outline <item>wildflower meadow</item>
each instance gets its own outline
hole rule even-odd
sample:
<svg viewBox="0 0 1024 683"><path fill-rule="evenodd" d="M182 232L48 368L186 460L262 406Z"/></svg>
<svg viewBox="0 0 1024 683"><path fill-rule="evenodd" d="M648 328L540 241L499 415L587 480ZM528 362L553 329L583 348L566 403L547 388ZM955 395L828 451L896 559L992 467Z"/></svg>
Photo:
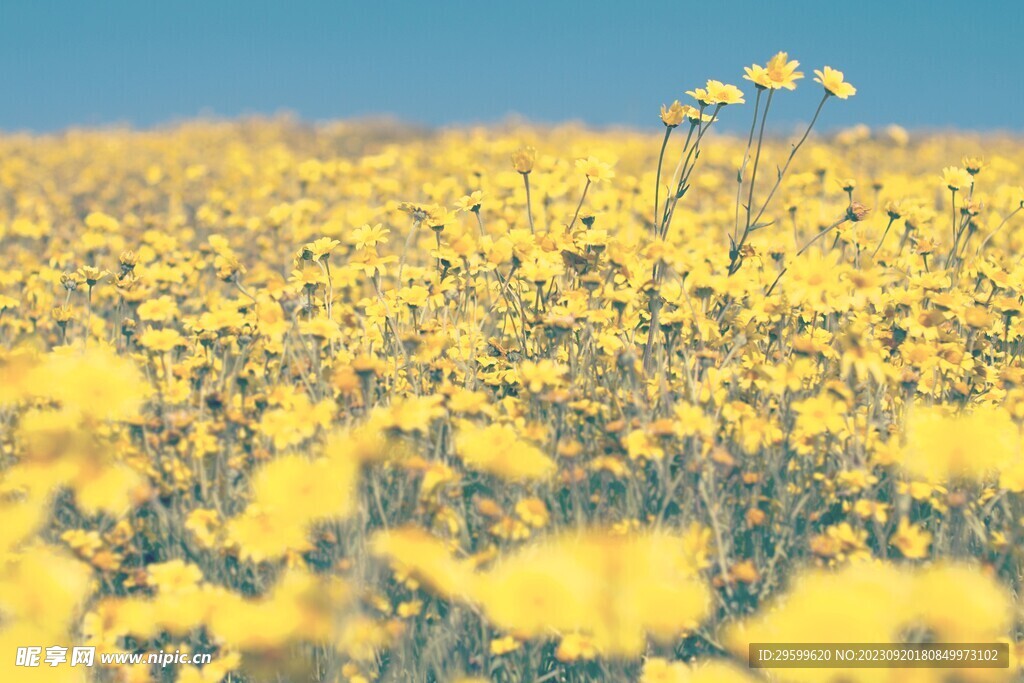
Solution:
<svg viewBox="0 0 1024 683"><path fill-rule="evenodd" d="M1024 139L1012 135L835 126L828 120L872 83L782 51L733 75L651 103L648 128L509 124L422 129L395 123L348 120L311 124L284 117L184 121L150 130L115 128L0 135L0 680L233 683L421 681L717 683L768 681L1019 681L1024 520ZM751 643L998 644L1008 664L908 668L750 667ZM771 124L781 99L803 106L805 123L785 135ZM131 661L130 654L173 655L173 665ZM76 647L91 648L92 664L71 659Z"/></svg>

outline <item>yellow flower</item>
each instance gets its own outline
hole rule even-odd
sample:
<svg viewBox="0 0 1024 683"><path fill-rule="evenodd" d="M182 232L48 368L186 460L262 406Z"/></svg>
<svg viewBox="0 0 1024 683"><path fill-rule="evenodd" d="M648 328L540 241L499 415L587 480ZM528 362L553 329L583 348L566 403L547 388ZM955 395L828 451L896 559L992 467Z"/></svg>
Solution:
<svg viewBox="0 0 1024 683"><path fill-rule="evenodd" d="M523 146L516 151L512 156L512 161L515 171L525 175L531 173L534 167L536 159L536 150L531 146Z"/></svg>
<svg viewBox="0 0 1024 683"><path fill-rule="evenodd" d="M404 287L397 292L398 299L404 304L412 308L423 308L427 303L430 293L429 289L420 285L413 285L408 287Z"/></svg>
<svg viewBox="0 0 1024 683"><path fill-rule="evenodd" d="M84 266L79 268L76 274L85 284L91 288L96 285L99 281L111 274L106 270L101 270L92 266Z"/></svg>
<svg viewBox="0 0 1024 683"><path fill-rule="evenodd" d="M815 70L816 77L815 81L822 84L828 95L832 95L841 99L845 99L856 94L856 88L845 81L843 72L834 69L826 65L822 70Z"/></svg>
<svg viewBox="0 0 1024 683"><path fill-rule="evenodd" d="M685 93L693 97L704 106L725 105L744 103L743 93L735 86L731 85L715 80L708 80L705 88L698 88Z"/></svg>
<svg viewBox="0 0 1024 683"><path fill-rule="evenodd" d="M355 486L358 474L359 463L353 459L342 456L312 460L301 455L290 455L277 458L260 468L252 477L253 503L269 514L277 515L303 526L317 520L346 517L353 512L356 500Z"/></svg>
<svg viewBox="0 0 1024 683"><path fill-rule="evenodd" d="M326 260L330 255L334 248L341 244L338 240L327 237L322 237L314 241L306 244L302 248L300 252L302 259L315 261Z"/></svg>
<svg viewBox="0 0 1024 683"><path fill-rule="evenodd" d="M228 545L238 548L241 559L249 559L256 562L281 558L293 551L303 551L313 548L308 539L306 526L289 517L270 511L260 509L255 505L250 504L242 514L227 520L225 528Z"/></svg>
<svg viewBox="0 0 1024 683"><path fill-rule="evenodd" d="M963 167L972 177L980 173L987 165L986 161L982 158L965 156L962 160Z"/></svg>
<svg viewBox="0 0 1024 683"><path fill-rule="evenodd" d="M959 167L950 166L943 169L941 178L944 185L950 190L955 192L969 187L973 182L973 177L967 170Z"/></svg>
<svg viewBox="0 0 1024 683"><path fill-rule="evenodd" d="M582 171L591 182L599 182L612 179L615 175L610 164L601 161L592 156L585 159L578 159L575 163L577 170Z"/></svg>
<svg viewBox="0 0 1024 683"><path fill-rule="evenodd" d="M499 560L493 569L476 575L471 593L495 626L520 638L535 638L554 632L585 634L597 651L606 656L639 656L646 644L645 634L665 643L676 638L684 631L696 628L710 611L710 592L696 574L696 567L680 536L664 533L623 536L600 530L587 530L580 534L566 533L529 546Z"/></svg>
<svg viewBox="0 0 1024 683"><path fill-rule="evenodd" d="M999 484L1000 488L1016 493L1020 493L1024 492L1024 458L1022 460L1002 468L999 477Z"/></svg>
<svg viewBox="0 0 1024 683"><path fill-rule="evenodd" d="M365 224L353 230L349 239L352 245L358 250L375 248L380 244L387 244L390 231L382 226L382 224L378 223L373 225Z"/></svg>
<svg viewBox="0 0 1024 683"><path fill-rule="evenodd" d="M428 218L431 214L432 207L409 202L401 202L398 207L399 210L409 215L417 223L421 222Z"/></svg>
<svg viewBox="0 0 1024 683"><path fill-rule="evenodd" d="M422 600L414 600L412 601L406 601L399 604L396 610L396 614L401 618L408 619L417 616L422 612L423 604Z"/></svg>
<svg viewBox="0 0 1024 683"><path fill-rule="evenodd" d="M922 569L915 575L911 590L905 599L909 602L912 618L931 632L937 642L992 642L1005 638L1012 628L1015 604L1008 591L997 579L980 567L946 562L939 562ZM951 601L943 598L952 594L963 596L963 601Z"/></svg>
<svg viewBox="0 0 1024 683"><path fill-rule="evenodd" d="M338 650L355 660L370 663L379 656L380 651L388 647L393 639L391 634L384 624L368 617L354 617L346 621L341 628L341 632L336 644ZM368 683L368 679L360 675L353 677L357 681L361 678Z"/></svg>
<svg viewBox="0 0 1024 683"><path fill-rule="evenodd" d="M284 573L268 593L258 598L247 598L233 592L222 590L210 593L207 600L211 608L204 618L211 633L224 646L253 653L279 650L287 644L304 640L324 640L335 637L338 613L351 601L352 592L347 583L335 577L314 575L304 570L290 569Z"/></svg>
<svg viewBox="0 0 1024 683"><path fill-rule="evenodd" d="M434 395L435 396L411 397L401 401L397 401L387 410L383 421L386 426L406 433L428 433L432 423L445 414L443 406L443 397Z"/></svg>
<svg viewBox="0 0 1024 683"><path fill-rule="evenodd" d="M703 122L704 123L710 122L717 119L711 114L702 113L700 109L691 105L683 105L683 114L693 123Z"/></svg>
<svg viewBox="0 0 1024 683"><path fill-rule="evenodd" d="M648 657L644 663L642 675L639 683L689 683L690 679L689 667L684 662L672 661L658 657Z"/></svg>
<svg viewBox="0 0 1024 683"><path fill-rule="evenodd" d="M302 335L313 337L326 342L338 340L341 336L341 331L338 324L332 320L325 318L313 318L315 319L301 321L299 324L299 330Z"/></svg>
<svg viewBox="0 0 1024 683"><path fill-rule="evenodd" d="M88 566L54 547L34 543L8 561L0 575L0 603L4 610L6 630L19 625L32 625L55 641L64 639L77 611L84 605L90 591L91 571Z"/></svg>
<svg viewBox="0 0 1024 683"><path fill-rule="evenodd" d="M864 499L858 499L854 506L854 512L860 517L866 519L872 519L881 524L887 523L888 519L888 511L889 505Z"/></svg>
<svg viewBox="0 0 1024 683"><path fill-rule="evenodd" d="M197 590L199 585L203 578L202 571L196 565L176 559L162 563L148 565L146 569L149 576L149 584L156 587L162 593L182 593Z"/></svg>
<svg viewBox="0 0 1024 683"><path fill-rule="evenodd" d="M774 88L784 88L790 90L795 90L795 80L803 78L803 73L795 70L799 67L799 62L795 60L789 61L787 52L779 52L768 61L766 66L766 70Z"/></svg>
<svg viewBox="0 0 1024 683"><path fill-rule="evenodd" d="M533 497L521 500L515 505L515 512L523 522L533 527L538 528L544 527L548 524L550 515L546 504L541 499Z"/></svg>
<svg viewBox="0 0 1024 683"><path fill-rule="evenodd" d="M795 428L813 435L828 433L838 435L845 429L847 407L826 391L819 395L793 404L793 409L798 415Z"/></svg>
<svg viewBox="0 0 1024 683"><path fill-rule="evenodd" d="M165 353L181 346L185 346L185 340L177 330L170 328L159 329L149 328L138 337L138 343L145 348L158 353Z"/></svg>
<svg viewBox="0 0 1024 683"><path fill-rule="evenodd" d="M905 558L912 559L922 559L927 557L933 535L916 525L910 525L906 519L902 519L896 532L890 540L890 544L898 549Z"/></svg>
<svg viewBox="0 0 1024 683"><path fill-rule="evenodd" d="M497 424L482 427L469 423L463 423L456 432L455 442L457 454L466 467L512 481L542 480L550 476L555 468L554 462L536 446L519 438L516 430L509 425Z"/></svg>
<svg viewBox="0 0 1024 683"><path fill-rule="evenodd" d="M686 683L755 683L760 680L752 676L743 669L729 662L718 660L695 660L690 666Z"/></svg>
<svg viewBox="0 0 1024 683"><path fill-rule="evenodd" d="M201 546L207 548L215 547L216 541L215 531L220 527L220 517L217 511L213 509L208 509L198 508L191 511L186 519L184 527L195 536Z"/></svg>
<svg viewBox="0 0 1024 683"><path fill-rule="evenodd" d="M689 664L658 657L648 657L644 663L640 683L755 683L756 679L738 667L725 661L709 660L695 660Z"/></svg>
<svg viewBox="0 0 1024 683"><path fill-rule="evenodd" d="M332 401L326 400L313 404L305 394L295 395L293 404L265 410L257 426L258 432L270 439L276 449L281 450L299 445L316 435L317 431L328 427L334 414L334 406Z"/></svg>
<svg viewBox="0 0 1024 683"><path fill-rule="evenodd" d="M800 66L798 61L789 61L787 52L779 52L768 61L766 67L762 67L756 64L745 68L746 74L744 78L753 82L761 89L776 89L783 88L789 90L794 90L796 86L796 81L803 78L803 73L795 70Z"/></svg>
<svg viewBox="0 0 1024 683"><path fill-rule="evenodd" d="M774 87L772 80L766 68L756 64L754 64L749 67L744 67L745 74L743 78L752 82L760 89L770 89Z"/></svg>
<svg viewBox="0 0 1024 683"><path fill-rule="evenodd" d="M88 559L94 556L103 546L104 544L97 531L86 532L80 529L73 529L65 532L61 535L61 539L80 557ZM5 509L6 513L10 509Z"/></svg>
<svg viewBox="0 0 1024 683"><path fill-rule="evenodd" d="M905 446L900 454L899 462L909 475L931 482L942 482L961 477L982 480L1021 461L1022 447L1021 434L1007 412L1002 407L980 406L969 413L957 416L940 407L914 406L907 422ZM984 443L986 448L978 449L978 443Z"/></svg>
<svg viewBox="0 0 1024 683"><path fill-rule="evenodd" d="M891 565L854 563L837 572L806 572L793 578L788 594L779 596L756 615L731 625L725 635L726 647L739 655L746 656L749 642L893 642L909 617L906 596L909 589L908 580L901 571Z"/></svg>
<svg viewBox="0 0 1024 683"><path fill-rule="evenodd" d="M178 315L178 307L174 299L168 296L161 296L161 297L144 302L139 305L137 311L139 319L149 322L165 322L170 320Z"/></svg>
<svg viewBox="0 0 1024 683"><path fill-rule="evenodd" d="M137 415L147 397L152 394L152 389L132 360L118 356L110 347L92 346L86 349L67 348L46 355L40 364L28 373L24 384L36 395L48 396L60 402L64 409L91 418L118 420Z"/></svg>
<svg viewBox="0 0 1024 683"><path fill-rule="evenodd" d="M456 206L458 210L466 212L475 212L479 211L485 194L482 190L477 190L465 196L456 201Z"/></svg>
<svg viewBox="0 0 1024 683"><path fill-rule="evenodd" d="M117 232L120 228L120 224L117 219L101 211L94 211L87 215L84 222L88 228L104 232Z"/></svg>
<svg viewBox="0 0 1024 683"><path fill-rule="evenodd" d="M538 361L524 361L519 368L520 381L525 389L532 393L539 393L546 388L559 386L568 371L567 366L546 358Z"/></svg>
<svg viewBox="0 0 1024 683"><path fill-rule="evenodd" d="M675 100L672 104L667 107L664 105L661 106L661 120L666 127L672 128L676 127L683 121L686 116L686 111L679 101Z"/></svg>
<svg viewBox="0 0 1024 683"><path fill-rule="evenodd" d="M439 232L443 231L445 227L454 223L457 219L456 215L445 207L438 205L432 205L429 209L428 216L424 219L425 224L433 230Z"/></svg>
<svg viewBox="0 0 1024 683"><path fill-rule="evenodd" d="M624 437L623 443L631 460L635 460L641 458L658 461L662 460L665 454L664 450L658 443L655 437L640 429L632 431Z"/></svg>
<svg viewBox="0 0 1024 683"><path fill-rule="evenodd" d="M490 643L490 652L492 655L499 656L513 652L520 648L521 643L511 636L506 636L496 639L492 639Z"/></svg>
<svg viewBox="0 0 1024 683"><path fill-rule="evenodd" d="M591 639L584 635L576 633L570 633L563 636L556 650L555 655L556 659L563 662L574 662L580 660L591 660L598 656L598 652Z"/></svg>
<svg viewBox="0 0 1024 683"><path fill-rule="evenodd" d="M469 590L472 577L472 567L468 562L455 559L446 543L418 528L410 526L377 533L371 541L372 553L377 556L387 558L395 570L404 578L413 577L444 598L463 596Z"/></svg>

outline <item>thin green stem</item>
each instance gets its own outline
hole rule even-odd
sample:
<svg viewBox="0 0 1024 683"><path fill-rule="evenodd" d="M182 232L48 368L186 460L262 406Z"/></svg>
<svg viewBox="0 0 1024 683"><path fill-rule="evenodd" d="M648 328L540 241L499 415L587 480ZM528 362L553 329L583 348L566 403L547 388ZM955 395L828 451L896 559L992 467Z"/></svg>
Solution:
<svg viewBox="0 0 1024 683"><path fill-rule="evenodd" d="M777 190L793 159L806 140L808 136L815 124L825 103L830 96L827 92L821 100L810 123L801 138L790 153L789 157L780 172L775 184L769 193L764 203L752 222L756 224L763 214Z"/></svg>
<svg viewBox="0 0 1024 683"><path fill-rule="evenodd" d="M793 147L784 165L779 171L778 176L757 214L751 220L750 213L752 208L754 184L758 162L757 155L752 173L751 186L748 200L746 225L744 231L738 240L731 246L730 263L728 274L733 275L738 271L743 262L742 249L753 228L757 225L778 189L791 163L798 151L806 141L818 118L825 102L831 94L826 92L816 109L813 117L800 139ZM769 92L769 102L762 117L762 135L765 120L770 102L771 94ZM759 137L758 148L758 156L760 151L761 141Z"/></svg>
<svg viewBox="0 0 1024 683"><path fill-rule="evenodd" d="M748 234L751 226L751 212L756 180L763 143L765 127L768 114L775 90L773 88L769 93L767 100L765 109L762 115L752 170L746 210L746 227L743 235Z"/></svg>
<svg viewBox="0 0 1024 683"><path fill-rule="evenodd" d="M587 180L573 218L567 229L571 231L577 219L588 190L592 182L588 175Z"/></svg>
<svg viewBox="0 0 1024 683"><path fill-rule="evenodd" d="M979 246L976 252L979 256L993 236L999 232L1009 220L1024 208L1024 204L1023 204L1006 216L994 230L988 234Z"/></svg>
<svg viewBox="0 0 1024 683"><path fill-rule="evenodd" d="M654 213L653 224L653 228L656 232L658 225L659 195L660 189L662 168L664 156L669 139L674 126L666 126L666 130L660 150L658 159L655 183Z"/></svg>
<svg viewBox="0 0 1024 683"><path fill-rule="evenodd" d="M687 136L678 162L672 176L672 185L676 184L682 177L683 164L686 159L693 133L696 128L696 123L692 123ZM665 205L662 214L661 223L656 233L660 235L669 215L670 209L674 206L672 197L666 199Z"/></svg>
<svg viewBox="0 0 1024 683"><path fill-rule="evenodd" d="M397 279L398 286L401 286L402 274L408 255L411 245L421 223L421 220L414 220L412 226L405 242L399 263L396 281Z"/></svg>
<svg viewBox="0 0 1024 683"><path fill-rule="evenodd" d="M739 210L743 185L743 178L747 164L750 158L750 151L757 122L758 117L760 100L763 90L759 88L755 100L755 107L747 142L743 158L740 169L737 175L737 188L734 221L734 229L733 233L734 241L738 237L739 229Z"/></svg>
<svg viewBox="0 0 1024 683"><path fill-rule="evenodd" d="M956 190L951 190L951 216L952 220L951 223L953 239L954 239L954 244L958 234L956 215Z"/></svg>
<svg viewBox="0 0 1024 683"><path fill-rule="evenodd" d="M797 253L797 256L801 255L819 239L848 220L848 218L844 216L844 217L821 231L801 248Z"/></svg>
<svg viewBox="0 0 1024 683"><path fill-rule="evenodd" d="M527 211L531 234L535 233L534 221L532 214L532 208L530 187L529 180L529 173L523 173L522 176L523 176L526 194Z"/></svg>
<svg viewBox="0 0 1024 683"><path fill-rule="evenodd" d="M671 204L671 209L667 211L666 217L659 235L664 239L667 235L675 207L688 185L690 177L695 169L700 153L700 144L704 135L708 131L722 109L726 105L718 104L710 116L707 126L703 126L703 106L701 110L701 115L697 125L698 133L693 145L686 154L679 180L677 185L676 192Z"/></svg>
<svg viewBox="0 0 1024 683"><path fill-rule="evenodd" d="M895 220L894 216L890 216L890 218L881 238L872 255L873 258L878 252L881 248L891 227Z"/></svg>

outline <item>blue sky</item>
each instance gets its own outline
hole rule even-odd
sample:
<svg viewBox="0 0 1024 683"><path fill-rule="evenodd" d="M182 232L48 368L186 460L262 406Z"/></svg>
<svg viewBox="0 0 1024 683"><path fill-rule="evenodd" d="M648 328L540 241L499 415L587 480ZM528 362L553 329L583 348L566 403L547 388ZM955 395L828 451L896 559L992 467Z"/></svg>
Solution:
<svg viewBox="0 0 1024 683"><path fill-rule="evenodd" d="M598 125L657 126L657 107L711 77L754 89L741 79L742 67L784 49L801 62L807 77L795 93L780 97L776 120L780 126L807 119L819 96L811 72L825 63L843 70L860 93L826 110L823 126L896 123L912 128L1024 129L1024 54L1019 46L1024 34L1024 4L1014 2L880 1L696 2L512 1L377 0L353 1L173 0L7 0L0 7L0 129L54 130L69 126L120 123L148 126L204 113L222 116L290 111L311 120L389 113L408 120L433 125L496 121L512 112L543 123L575 119ZM722 121L738 129L749 119L738 111Z"/></svg>

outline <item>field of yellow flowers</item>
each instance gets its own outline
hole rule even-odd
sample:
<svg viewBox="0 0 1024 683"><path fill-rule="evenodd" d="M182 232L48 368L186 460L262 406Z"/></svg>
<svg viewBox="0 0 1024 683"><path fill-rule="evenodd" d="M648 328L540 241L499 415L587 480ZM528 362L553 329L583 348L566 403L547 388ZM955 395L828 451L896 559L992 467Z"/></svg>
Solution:
<svg viewBox="0 0 1024 683"><path fill-rule="evenodd" d="M1011 668L958 670L959 681L1016 679L1024 532L1024 214L1024 138L907 132L900 128L829 131L829 114L857 91L829 66L808 78L782 53L731 85L712 80L656 113L649 131L511 126L422 131L402 126L351 122L307 126L284 120L193 122L150 132L115 130L0 136L0 679L7 681L538 681L942 681L950 669L749 669L750 642L1009 642ZM17 648L90 645L100 652L211 654L205 665L17 666ZM806 99L807 123L792 135L772 134L772 104L778 98ZM726 118L744 127L740 137L715 132Z"/></svg>

